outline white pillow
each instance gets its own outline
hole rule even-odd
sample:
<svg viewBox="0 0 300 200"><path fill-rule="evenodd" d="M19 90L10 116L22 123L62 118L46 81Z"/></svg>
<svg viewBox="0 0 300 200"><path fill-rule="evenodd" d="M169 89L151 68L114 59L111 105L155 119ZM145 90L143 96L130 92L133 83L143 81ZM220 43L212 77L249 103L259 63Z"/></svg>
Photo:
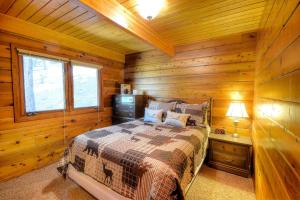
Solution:
<svg viewBox="0 0 300 200"><path fill-rule="evenodd" d="M184 114L168 111L167 114L167 116L164 123L170 125L177 126L175 127L185 128L186 126L187 121L190 116L190 114Z"/></svg>
<svg viewBox="0 0 300 200"><path fill-rule="evenodd" d="M150 108L145 108L144 121L147 122L153 122L155 123L162 122L163 109L162 111L162 109L158 110L148 109Z"/></svg>

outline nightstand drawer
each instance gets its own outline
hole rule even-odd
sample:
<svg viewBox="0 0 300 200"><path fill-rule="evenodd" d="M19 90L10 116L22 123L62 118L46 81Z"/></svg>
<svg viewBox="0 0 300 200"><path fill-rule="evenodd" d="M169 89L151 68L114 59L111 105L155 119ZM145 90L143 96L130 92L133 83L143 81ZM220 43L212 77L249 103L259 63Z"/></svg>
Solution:
<svg viewBox="0 0 300 200"><path fill-rule="evenodd" d="M228 165L237 167L245 169L246 167L246 160L242 157L234 156L229 154L223 153L217 151L213 151L212 154L212 160L216 162L220 162Z"/></svg>
<svg viewBox="0 0 300 200"><path fill-rule="evenodd" d="M251 174L251 170L252 166L251 162L252 158L252 143L250 137L241 136L238 138L234 138L230 135L225 134L223 135L210 133L209 138L209 148L208 165L213 168L218 169L231 173L246 177L249 177Z"/></svg>
<svg viewBox="0 0 300 200"><path fill-rule="evenodd" d="M221 142L213 140L211 144L213 149L222 152L226 152L231 153L235 155L244 156L246 156L248 152L248 150L247 146L238 145L234 144L224 143L226 142Z"/></svg>

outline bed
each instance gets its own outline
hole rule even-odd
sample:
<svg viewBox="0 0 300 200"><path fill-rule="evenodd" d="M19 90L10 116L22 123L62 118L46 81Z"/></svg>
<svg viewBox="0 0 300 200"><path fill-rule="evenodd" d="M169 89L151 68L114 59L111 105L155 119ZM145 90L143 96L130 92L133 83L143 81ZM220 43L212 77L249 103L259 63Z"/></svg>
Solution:
<svg viewBox="0 0 300 200"><path fill-rule="evenodd" d="M208 122L206 127L187 126L186 128L180 128L160 123L153 123L145 122L141 119L108 127L97 129L78 136L72 141L66 150L60 163L58 169L63 175L70 178L98 199L104 200L115 199L119 199L123 200L128 199L184 199L184 195L188 190L203 163L206 153L208 142L208 135L210 131L211 117L211 100L209 100Z"/></svg>

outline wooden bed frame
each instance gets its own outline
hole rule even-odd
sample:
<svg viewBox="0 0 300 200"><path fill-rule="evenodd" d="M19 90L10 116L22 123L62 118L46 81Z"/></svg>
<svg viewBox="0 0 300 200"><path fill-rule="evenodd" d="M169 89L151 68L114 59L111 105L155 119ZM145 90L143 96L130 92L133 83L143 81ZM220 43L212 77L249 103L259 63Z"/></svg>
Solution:
<svg viewBox="0 0 300 200"><path fill-rule="evenodd" d="M77 171L74 167L70 165L68 169L68 177L71 179L84 189L91 194L96 198L100 200L130 200L130 199L123 196L101 183L88 176L83 173ZM208 138L205 144L205 149L204 154L199 165L196 169L194 175L194 176L190 182L186 187L184 191L185 196L186 194L195 180L196 176L201 168L204 162L207 152L208 142ZM208 125L207 130L209 135L210 131L210 127L212 123L212 102L213 102L212 98L207 98L209 99L203 99L203 101L198 103L202 103L207 102L209 103L207 114L207 123ZM185 103L184 101L177 99L168 101L169 102Z"/></svg>

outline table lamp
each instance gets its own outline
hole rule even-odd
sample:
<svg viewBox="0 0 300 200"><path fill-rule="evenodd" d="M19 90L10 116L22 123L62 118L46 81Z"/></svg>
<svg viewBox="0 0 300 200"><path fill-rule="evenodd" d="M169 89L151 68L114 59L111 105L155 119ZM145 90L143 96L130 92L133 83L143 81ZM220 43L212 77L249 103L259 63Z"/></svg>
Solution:
<svg viewBox="0 0 300 200"><path fill-rule="evenodd" d="M246 110L245 105L244 103L234 102L232 103L231 103L228 110L226 114L227 117L233 117L234 119L233 121L235 129L234 128L234 133L231 135L234 137L239 137L239 134L237 132L237 126L239 122L239 118L248 118L248 115Z"/></svg>

